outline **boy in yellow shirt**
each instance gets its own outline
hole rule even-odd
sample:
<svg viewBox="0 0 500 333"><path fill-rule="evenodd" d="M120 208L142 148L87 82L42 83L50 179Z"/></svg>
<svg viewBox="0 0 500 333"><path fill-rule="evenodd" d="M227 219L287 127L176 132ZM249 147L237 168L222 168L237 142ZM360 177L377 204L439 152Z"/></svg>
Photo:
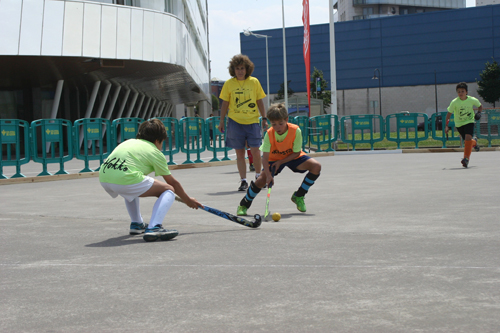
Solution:
<svg viewBox="0 0 500 333"><path fill-rule="evenodd" d="M241 200L240 205L237 209L237 215L242 216L246 215L248 209L251 205L254 199L264 186L272 183L273 179L270 168L274 169L275 177L286 167L295 173L303 173L308 172L298 190L292 194L291 200L295 203L298 210L302 212L306 212L306 207L304 198L310 188L319 177L321 169L321 164L314 159L308 156L302 150L302 135L299 126L294 124L288 123L288 111L283 104L274 104L269 109L267 115L271 123L271 128L267 130L263 143L260 149L263 153L262 163L263 165L263 171L255 181L251 183L244 198Z"/></svg>
<svg viewBox="0 0 500 333"><path fill-rule="evenodd" d="M245 55L235 55L230 61L229 72L232 78L225 82L219 96L223 100L221 108L220 123L218 128L220 132L224 132L225 128L225 117L227 112L228 119L226 133L226 146L235 149L237 158L237 166L241 181L238 191L246 191L248 187L248 183L246 177L246 168L245 155L246 147L250 147L250 152L253 157L253 164L257 178L261 171L261 158L259 150L261 143L261 129L259 123L259 116L262 116L262 125L263 129L267 129L267 125L265 109L263 98L266 96L258 79L251 76L254 69L254 63Z"/></svg>
<svg viewBox="0 0 500 333"><path fill-rule="evenodd" d="M467 169L469 162L473 146L476 151L479 151L479 147L476 136L473 139L474 131L474 125L475 121L480 119L482 110L483 109L481 104L477 98L467 95L468 91L467 83L461 82L456 86L456 90L458 97L451 101L446 118L446 122L445 133L447 133L449 129L448 125L452 114L454 114L454 118L455 126L464 141L464 156L461 162L463 166ZM478 113L474 114L473 106L478 107Z"/></svg>

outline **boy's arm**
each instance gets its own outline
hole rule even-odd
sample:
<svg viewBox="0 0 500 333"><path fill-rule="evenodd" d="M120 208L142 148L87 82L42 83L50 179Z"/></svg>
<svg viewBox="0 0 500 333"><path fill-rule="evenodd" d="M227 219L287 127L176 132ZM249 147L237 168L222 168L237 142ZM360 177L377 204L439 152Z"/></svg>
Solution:
<svg viewBox="0 0 500 333"><path fill-rule="evenodd" d="M268 152L263 152L262 159L262 168L263 166L264 173L266 176L266 183L268 187L272 182L273 180L272 175L269 168L269 157L270 153Z"/></svg>
<svg viewBox="0 0 500 333"><path fill-rule="evenodd" d="M262 128L267 131L268 125L266 116L266 112L264 104L262 99L259 100L257 100L257 105L259 109L260 114L262 118L266 118L266 119L262 119Z"/></svg>
<svg viewBox="0 0 500 333"><path fill-rule="evenodd" d="M223 101L222 104L221 108L220 121L218 128L221 133L225 132L224 131L225 123L225 116L226 116L229 104L229 102L227 101Z"/></svg>
<svg viewBox="0 0 500 333"><path fill-rule="evenodd" d="M166 176L162 176L167 183L173 187L174 187L176 195L178 195L190 208L197 209L199 207L203 208L203 205L196 200L195 198L189 197L183 188L179 181L177 181L172 175L168 175Z"/></svg>
<svg viewBox="0 0 500 333"><path fill-rule="evenodd" d="M445 128L445 133L447 133L449 129L448 125L451 117L451 113L449 111L446 116L445 125L446 123Z"/></svg>

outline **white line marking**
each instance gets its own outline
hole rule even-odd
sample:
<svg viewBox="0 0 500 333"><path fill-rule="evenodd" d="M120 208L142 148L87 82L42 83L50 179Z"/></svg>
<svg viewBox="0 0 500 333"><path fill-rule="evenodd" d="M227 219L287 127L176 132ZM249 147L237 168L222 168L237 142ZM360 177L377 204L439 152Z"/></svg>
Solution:
<svg viewBox="0 0 500 333"><path fill-rule="evenodd" d="M57 267L64 266L87 267L186 267L229 268L245 268L249 267L274 268L354 268L385 269L471 269L498 270L500 267L472 266L397 266L389 265L385 266L369 265L251 265L233 265L217 264L213 265L195 264L191 265L187 264L83 264L61 263L0 263L0 266L16 266L39 267Z"/></svg>

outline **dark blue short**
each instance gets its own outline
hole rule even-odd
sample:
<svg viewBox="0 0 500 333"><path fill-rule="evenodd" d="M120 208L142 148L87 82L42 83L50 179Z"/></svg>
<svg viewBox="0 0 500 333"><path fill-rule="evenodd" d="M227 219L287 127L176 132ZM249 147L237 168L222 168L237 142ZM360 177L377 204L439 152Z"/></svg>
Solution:
<svg viewBox="0 0 500 333"><path fill-rule="evenodd" d="M301 170L297 169L298 166L307 161L310 157L306 155L304 155L300 157L291 161L280 165L279 169L275 172L275 175L277 175L282 171L285 166L287 167L295 173L304 173L309 170ZM271 169L272 169L272 165L276 162L270 162L269 163Z"/></svg>
<svg viewBox="0 0 500 333"><path fill-rule="evenodd" d="M226 132L226 146L235 149L245 149L248 143L248 147L260 147L262 142L261 133L261 128L259 123L249 124L240 124L229 118L228 120Z"/></svg>

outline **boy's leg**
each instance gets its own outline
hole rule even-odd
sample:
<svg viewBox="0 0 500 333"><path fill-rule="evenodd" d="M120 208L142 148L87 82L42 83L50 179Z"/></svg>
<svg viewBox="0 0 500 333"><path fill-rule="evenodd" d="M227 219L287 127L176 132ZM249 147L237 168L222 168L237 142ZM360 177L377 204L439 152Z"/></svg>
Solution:
<svg viewBox="0 0 500 333"><path fill-rule="evenodd" d="M469 162L472 149L477 143L476 141L472 139L472 137L474 133L474 123L470 123L465 125L458 128L459 132L462 137L464 141L464 157L462 161L461 162L464 167L467 167Z"/></svg>
<svg viewBox="0 0 500 333"><path fill-rule="evenodd" d="M295 168L298 170L305 170L309 171L304 178L303 181L298 189L292 196L291 200L297 205L297 209L302 212L306 212L306 208L304 200L304 197L308 192L310 188L315 182L318 178L320 174L321 168L321 164L314 159L310 158Z"/></svg>
<svg viewBox="0 0 500 333"><path fill-rule="evenodd" d="M163 193L156 201L154 205L151 217L150 224L150 228L153 228L158 225L162 225L162 223L168 211L172 205L175 199L175 195L172 191L168 190Z"/></svg>
<svg viewBox="0 0 500 333"><path fill-rule="evenodd" d="M130 235L142 234L148 226L148 224L143 222L142 216L140 212L139 197L137 197L130 202L124 198L127 210L131 220L130 231Z"/></svg>
<svg viewBox="0 0 500 333"><path fill-rule="evenodd" d="M247 150L248 160L250 165L253 164L253 156L250 148L247 148Z"/></svg>
<svg viewBox="0 0 500 333"><path fill-rule="evenodd" d="M238 191L244 191L248 188L248 184L246 178L246 169L245 154L245 150L244 148L242 149L235 149L237 160L237 166L241 181L240 188L239 186Z"/></svg>
<svg viewBox="0 0 500 333"><path fill-rule="evenodd" d="M250 207L253 201L259 192L261 191L262 185L266 181L263 179L266 175L261 174L257 180L256 181L256 182L251 181L250 186L247 191L246 195L244 197L240 202L240 205L237 210L237 215L240 216L245 216L248 208ZM261 187L257 186L261 184Z"/></svg>
<svg viewBox="0 0 500 333"><path fill-rule="evenodd" d="M148 242L155 241L159 239L164 240L168 240L173 238L178 235L178 230L166 230L162 227L162 223L168 211L172 205L175 199L175 194L171 190L167 190L159 196L157 200L154 205L149 227L146 230L143 239Z"/></svg>
<svg viewBox="0 0 500 333"><path fill-rule="evenodd" d="M258 178L261 172L262 168L262 162L261 153L259 149L259 147L252 147L250 148L253 158L253 163L256 173L256 179Z"/></svg>

